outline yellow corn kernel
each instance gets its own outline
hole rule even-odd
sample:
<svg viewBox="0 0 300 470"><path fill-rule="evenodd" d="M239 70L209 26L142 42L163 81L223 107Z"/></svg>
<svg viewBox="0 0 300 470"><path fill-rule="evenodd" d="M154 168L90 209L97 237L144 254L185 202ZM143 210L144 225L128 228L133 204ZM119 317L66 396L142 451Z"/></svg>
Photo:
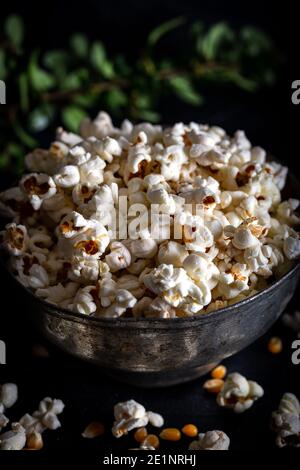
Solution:
<svg viewBox="0 0 300 470"><path fill-rule="evenodd" d="M282 350L283 346L282 344L282 340L278 337L273 337L269 340L268 345L268 350L273 354L279 354Z"/></svg>
<svg viewBox="0 0 300 470"><path fill-rule="evenodd" d="M159 445L160 444L159 439L156 435L150 434L143 440L142 445L143 446L150 446L156 449L158 449Z"/></svg>
<svg viewBox="0 0 300 470"><path fill-rule="evenodd" d="M195 425L191 424L186 424L181 430L183 434L184 434L189 437L196 437L198 434L198 429Z"/></svg>
<svg viewBox="0 0 300 470"><path fill-rule="evenodd" d="M219 365L211 371L211 377L214 379L224 379L225 375L226 377L227 370L225 366L221 365Z"/></svg>
<svg viewBox="0 0 300 470"><path fill-rule="evenodd" d="M148 433L146 428L145 427L141 427L136 430L134 434L134 438L138 443L142 443L147 437Z"/></svg>
<svg viewBox="0 0 300 470"><path fill-rule="evenodd" d="M162 439L172 441L179 441L181 438L181 433L179 429L175 428L166 428L162 430L159 436Z"/></svg>
<svg viewBox="0 0 300 470"><path fill-rule="evenodd" d="M214 394L218 394L222 389L224 385L224 380L220 379L209 379L204 383L203 388L207 391Z"/></svg>

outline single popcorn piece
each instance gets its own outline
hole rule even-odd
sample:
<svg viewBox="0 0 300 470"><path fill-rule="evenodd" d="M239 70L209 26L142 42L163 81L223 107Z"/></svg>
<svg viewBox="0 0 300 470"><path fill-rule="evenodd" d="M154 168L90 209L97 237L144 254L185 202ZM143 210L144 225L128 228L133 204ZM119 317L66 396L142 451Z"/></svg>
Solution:
<svg viewBox="0 0 300 470"><path fill-rule="evenodd" d="M0 235L0 244L9 254L9 267L23 285L48 302L84 315L106 318L130 317L143 318L173 318L204 314L233 304L251 296L263 289L293 266L300 255L298 199L281 200L281 191L284 187L288 169L276 162L267 161L264 148L252 147L243 130L230 136L221 127L193 122L175 124L166 128L145 122L134 125L127 119L117 128L106 112L101 111L94 120L84 119L77 135L58 127L55 139L47 149L35 149L25 157L28 173L24 174L18 185L0 193L0 214L11 219Z"/></svg>
<svg viewBox="0 0 300 470"><path fill-rule="evenodd" d="M255 382L250 380L248 381L245 377L238 373L232 373L227 376L224 385L217 397L217 403L222 407L232 408L235 413L241 413L245 411L251 407L256 400L264 395L264 392L261 386Z"/></svg>
<svg viewBox="0 0 300 470"><path fill-rule="evenodd" d="M222 431L215 430L213 431L209 431L205 433L200 433L198 436L198 440L193 441L189 446L189 450L197 451L200 450L229 450L230 440L226 433Z"/></svg>
<svg viewBox="0 0 300 470"><path fill-rule="evenodd" d="M158 427L163 426L164 422L162 416L156 413L150 412L152 411L147 412L143 405L139 404L134 400L132 399L125 402L121 402L115 405L114 409L114 413L115 421L112 430L113 435L118 438L123 436L133 429L137 428L141 428L146 427L149 421L153 426Z"/></svg>
<svg viewBox="0 0 300 470"><path fill-rule="evenodd" d="M0 434L0 450L21 450L25 447L26 441L26 434L25 430L21 424L19 423L13 423L12 426L11 430L6 432L2 434Z"/></svg>
<svg viewBox="0 0 300 470"><path fill-rule="evenodd" d="M41 174L34 173L26 175L21 179L20 184L21 189L28 199L34 210L39 210L43 203L43 201L48 199L55 195L56 191L56 187L55 183L52 178L46 174L40 173Z"/></svg>
<svg viewBox="0 0 300 470"><path fill-rule="evenodd" d="M15 256L19 256L26 252L29 243L29 239L26 227L23 225L18 225L15 223L10 223L5 226L5 230L2 232L3 241L3 245L11 254Z"/></svg>
<svg viewBox="0 0 300 470"><path fill-rule="evenodd" d="M27 436L35 431L39 433L43 432L47 429L51 430L55 430L62 426L57 416L63 412L65 406L63 402L59 399L53 399L46 397L41 401L39 405L39 409L32 414L26 414L21 418L19 422L25 430Z"/></svg>
<svg viewBox="0 0 300 470"><path fill-rule="evenodd" d="M297 398L294 394L290 393L285 393L282 398L279 405L278 410L272 413L271 426L272 430L277 433L276 442L277 447L283 447L287 446L294 447L300 447L300 404Z"/></svg>
<svg viewBox="0 0 300 470"><path fill-rule="evenodd" d="M2 385L0 385L0 430L6 426L8 424L9 420L4 414L5 410L12 407L16 402L18 398L18 389L16 384L12 383L6 383Z"/></svg>

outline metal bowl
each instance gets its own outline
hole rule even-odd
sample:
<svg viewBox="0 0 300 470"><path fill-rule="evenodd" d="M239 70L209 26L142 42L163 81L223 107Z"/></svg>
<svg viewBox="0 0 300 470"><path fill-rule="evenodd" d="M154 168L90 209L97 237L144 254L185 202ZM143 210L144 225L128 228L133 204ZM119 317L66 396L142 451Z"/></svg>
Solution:
<svg viewBox="0 0 300 470"><path fill-rule="evenodd" d="M300 264L297 264L294 268L266 289L251 297L229 307L205 314L188 318L162 319L137 319L133 318L103 319L88 317L58 308L36 297L27 291L31 298L29 310L34 322L42 333L54 344L73 355L92 362L104 368L108 374L119 380L139 386L150 387L167 386L192 380L206 373L222 360L240 351L265 333L281 314L293 295L300 277Z"/></svg>
<svg viewBox="0 0 300 470"><path fill-rule="evenodd" d="M206 373L219 362L243 349L265 333L281 314L293 295L300 277L300 265L298 262L292 269L263 291L234 305L207 314L186 318L162 319L137 319L133 318L105 319L88 317L59 308L40 299L23 287L31 299L29 311L35 324L48 339L62 349L77 357L93 362L104 369L110 375L121 381L145 387L167 386L192 380ZM289 176L288 191L284 191L284 197L299 195L300 184L293 176Z"/></svg>

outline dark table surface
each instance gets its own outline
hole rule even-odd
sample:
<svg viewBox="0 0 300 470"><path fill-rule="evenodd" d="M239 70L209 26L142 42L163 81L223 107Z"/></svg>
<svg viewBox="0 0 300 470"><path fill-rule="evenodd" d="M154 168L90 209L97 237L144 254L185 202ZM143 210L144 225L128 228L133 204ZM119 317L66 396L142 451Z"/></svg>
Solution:
<svg viewBox="0 0 300 470"><path fill-rule="evenodd" d="M32 326L28 319L28 312L22 292L5 276L5 272L1 271L1 309L0 338L6 342L7 350L7 365L0 365L0 383L11 381L17 383L19 388L19 399L16 405L6 413L12 421L17 420L26 412L33 412L37 407L40 400L47 396L62 399L66 406L61 418L62 426L58 431L47 431L44 435L45 449L72 449L100 452L105 450L124 451L135 446L132 434L116 440L112 435L113 407L117 402L134 398L148 409L162 414L168 427L181 427L187 423L195 423L201 432L214 429L224 430L231 437L231 449L243 450L256 449L275 449L274 436L269 426L271 412L276 409L283 393L289 391L300 396L300 366L293 365L291 359L291 344L296 335L285 327L280 319L268 333L245 350L224 361L229 372L237 371L261 384L266 394L254 404L252 408L241 415L236 415L230 410L221 409L216 403L214 395L208 394L201 388L206 377L200 378L190 383L162 389L143 389L120 383L108 377L97 367L73 358L58 350L46 342ZM91 421L102 421L106 427L105 435L92 440L83 439L80 434ZM274 356L267 349L268 338L275 335L281 337L284 345L282 353ZM190 439L184 438L178 443L162 443L161 450L183 451L187 449ZM45 345L50 353L48 358L35 357L31 348L37 344ZM290 308L296 306L295 298Z"/></svg>

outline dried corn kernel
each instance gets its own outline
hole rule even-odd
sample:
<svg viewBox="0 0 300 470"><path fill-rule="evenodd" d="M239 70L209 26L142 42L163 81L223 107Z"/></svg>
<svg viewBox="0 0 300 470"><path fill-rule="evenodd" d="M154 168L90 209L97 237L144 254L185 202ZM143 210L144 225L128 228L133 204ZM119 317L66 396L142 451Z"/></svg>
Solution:
<svg viewBox="0 0 300 470"><path fill-rule="evenodd" d="M209 379L204 383L203 388L207 391L214 394L218 394L222 389L224 385L224 381L221 379Z"/></svg>
<svg viewBox="0 0 300 470"><path fill-rule="evenodd" d="M146 428L145 427L141 427L136 430L134 434L134 438L138 443L142 443L147 437L148 433Z"/></svg>
<svg viewBox="0 0 300 470"><path fill-rule="evenodd" d="M82 437L90 439L97 437L103 434L105 429L103 424L99 422L91 422L85 429L83 433L82 432Z"/></svg>
<svg viewBox="0 0 300 470"><path fill-rule="evenodd" d="M221 365L219 365L211 371L211 377L214 379L222 379L226 376L227 370L225 366Z"/></svg>
<svg viewBox="0 0 300 470"><path fill-rule="evenodd" d="M41 433L37 432L38 431L34 431L28 435L26 443L26 446L28 450L39 450L43 448L43 441Z"/></svg>
<svg viewBox="0 0 300 470"><path fill-rule="evenodd" d="M159 439L156 435L150 434L143 440L142 445L142 446L151 447L155 448L153 449L158 449L159 445L160 444Z"/></svg>
<svg viewBox="0 0 300 470"><path fill-rule="evenodd" d="M268 345L268 350L273 354L277 354L281 352L283 347L282 342L282 340L278 337L273 337L269 340Z"/></svg>
<svg viewBox="0 0 300 470"><path fill-rule="evenodd" d="M187 424L181 429L182 433L189 437L196 437L198 434L198 429L195 425L191 424Z"/></svg>
<svg viewBox="0 0 300 470"><path fill-rule="evenodd" d="M159 435L160 438L165 440L174 441L179 441L181 438L181 433L179 429L175 428L166 428L162 430L162 431Z"/></svg>

